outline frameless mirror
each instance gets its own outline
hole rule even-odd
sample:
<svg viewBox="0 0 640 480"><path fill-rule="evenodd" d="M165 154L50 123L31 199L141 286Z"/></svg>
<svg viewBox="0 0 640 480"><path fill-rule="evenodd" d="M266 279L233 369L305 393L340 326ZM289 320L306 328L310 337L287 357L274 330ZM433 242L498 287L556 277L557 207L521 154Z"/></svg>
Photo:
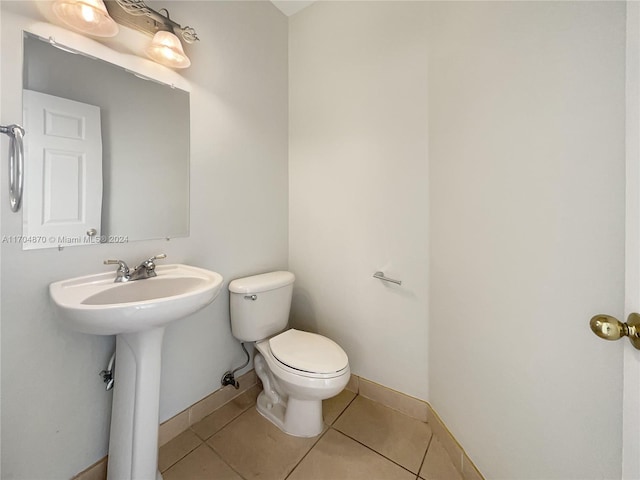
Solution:
<svg viewBox="0 0 640 480"><path fill-rule="evenodd" d="M24 249L189 236L189 157L190 128L189 93L137 75L116 65L64 48L30 33L24 33L23 97L25 137Z"/></svg>

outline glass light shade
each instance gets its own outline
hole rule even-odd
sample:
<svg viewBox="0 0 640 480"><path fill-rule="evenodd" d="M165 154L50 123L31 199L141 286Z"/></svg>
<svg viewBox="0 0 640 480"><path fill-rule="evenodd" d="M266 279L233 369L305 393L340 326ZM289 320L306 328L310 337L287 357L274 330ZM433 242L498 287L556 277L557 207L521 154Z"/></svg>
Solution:
<svg viewBox="0 0 640 480"><path fill-rule="evenodd" d="M181 43L177 36L170 32L166 31L158 31L154 36L152 42L146 50L148 56L155 61L164 65L174 68L186 68L192 64L184 51Z"/></svg>
<svg viewBox="0 0 640 480"><path fill-rule="evenodd" d="M63 22L77 30L92 35L102 37L114 37L118 32L118 26L114 20L110 17L102 0L56 0L53 5L53 11Z"/></svg>

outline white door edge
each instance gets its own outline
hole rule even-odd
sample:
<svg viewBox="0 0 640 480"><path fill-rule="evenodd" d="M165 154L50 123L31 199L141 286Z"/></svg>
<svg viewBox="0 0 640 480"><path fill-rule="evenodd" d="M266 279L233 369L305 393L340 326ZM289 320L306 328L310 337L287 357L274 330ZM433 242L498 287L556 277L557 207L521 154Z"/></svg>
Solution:
<svg viewBox="0 0 640 480"><path fill-rule="evenodd" d="M626 63L626 175L625 244L625 315L640 311L640 4L636 2L627 2ZM624 342L623 368L622 463L622 479L640 479L640 351L633 348L629 342Z"/></svg>

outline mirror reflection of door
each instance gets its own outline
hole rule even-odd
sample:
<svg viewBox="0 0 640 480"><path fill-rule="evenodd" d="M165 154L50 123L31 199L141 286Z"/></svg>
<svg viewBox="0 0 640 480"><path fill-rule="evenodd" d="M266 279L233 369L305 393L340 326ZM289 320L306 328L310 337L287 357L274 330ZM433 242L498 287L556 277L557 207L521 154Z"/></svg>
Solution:
<svg viewBox="0 0 640 480"><path fill-rule="evenodd" d="M100 107L24 89L24 121L28 134L25 138L25 175L26 189L30 193L25 205L25 237L24 248L36 248L88 244L99 238L102 206L102 148Z"/></svg>
<svg viewBox="0 0 640 480"><path fill-rule="evenodd" d="M99 107L100 112L102 143L102 215L99 229L104 240L117 242L182 237L189 235L190 121L189 92L145 77L141 77L119 65L77 52L69 53L73 45L55 47L48 39L25 32L23 62L23 90L35 91ZM25 189L25 201L30 200L31 190Z"/></svg>

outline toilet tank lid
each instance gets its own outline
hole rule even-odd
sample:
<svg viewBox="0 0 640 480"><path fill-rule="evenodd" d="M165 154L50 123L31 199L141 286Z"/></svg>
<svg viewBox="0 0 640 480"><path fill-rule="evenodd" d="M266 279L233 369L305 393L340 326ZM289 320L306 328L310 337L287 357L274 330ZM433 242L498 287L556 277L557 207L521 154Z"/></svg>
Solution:
<svg viewBox="0 0 640 480"><path fill-rule="evenodd" d="M235 293L249 294L263 292L286 286L291 284L295 281L295 277L293 273L286 271L277 271L236 279L229 283L229 291Z"/></svg>

